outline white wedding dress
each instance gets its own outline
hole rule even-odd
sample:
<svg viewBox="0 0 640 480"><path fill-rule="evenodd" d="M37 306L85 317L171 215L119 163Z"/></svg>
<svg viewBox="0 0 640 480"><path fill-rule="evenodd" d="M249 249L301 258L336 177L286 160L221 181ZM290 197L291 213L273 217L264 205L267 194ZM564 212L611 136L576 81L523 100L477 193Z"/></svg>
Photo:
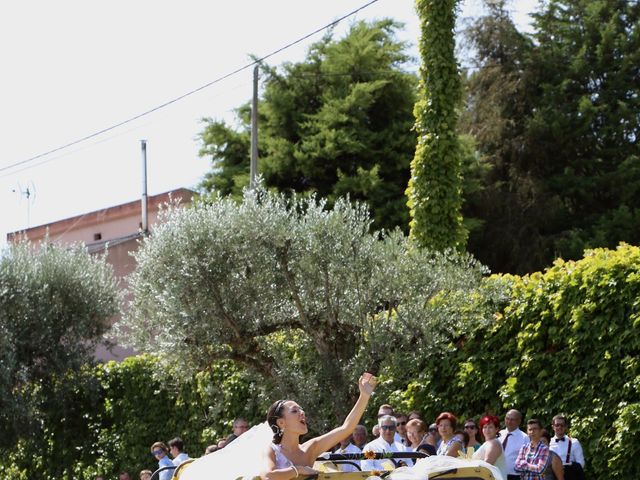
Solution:
<svg viewBox="0 0 640 480"><path fill-rule="evenodd" d="M234 480L241 477L249 479L258 476L263 467L263 455L273 438L273 432L266 422L253 427L223 448L212 453L199 458L189 465L180 476L180 480Z"/></svg>

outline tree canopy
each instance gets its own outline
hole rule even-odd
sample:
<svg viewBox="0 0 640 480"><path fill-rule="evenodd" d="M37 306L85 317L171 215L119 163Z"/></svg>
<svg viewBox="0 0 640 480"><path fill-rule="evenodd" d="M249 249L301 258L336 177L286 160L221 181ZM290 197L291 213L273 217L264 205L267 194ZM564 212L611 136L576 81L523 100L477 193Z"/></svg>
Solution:
<svg viewBox="0 0 640 480"><path fill-rule="evenodd" d="M0 356L0 386L3 393L0 397L0 428L2 441L10 442L18 432L26 434L31 426L36 426L42 408L53 411L60 407L54 395L49 395L53 389L53 377L70 369L76 369L86 362L90 362L97 343L110 326L109 319L118 312L119 297L110 267L101 259L91 256L81 248L69 250L59 246L44 243L36 248L23 241L9 246L0 257ZM30 385L38 385L38 389L32 389Z"/></svg>
<svg viewBox="0 0 640 480"><path fill-rule="evenodd" d="M374 370L399 347L419 344L423 353L443 339L451 337L469 317L454 314L479 284L483 269L468 256L449 252L437 254L415 248L399 231L388 235L369 233L371 221L365 207L338 200L330 211L322 200L270 194L262 189L247 192L241 204L227 198L190 209L176 211L146 239L136 256L138 268L130 280L135 299L125 325L137 349L157 351L173 363L202 369L215 360L231 359L246 365L273 384L276 393L291 395L320 412L331 412L325 419L341 417L350 403L355 379L365 368Z"/></svg>
<svg viewBox="0 0 640 480"><path fill-rule="evenodd" d="M472 134L485 169L480 189L467 197L464 215L477 220L469 241L469 250L494 270L523 273L542 269L557 257L578 259L586 247L615 247L619 241L638 242L639 171L638 137L640 125L640 102L638 98L640 41L638 29L640 6L636 1L614 1L552 0L544 4L535 16L534 31L531 35L519 34L505 10L505 2L487 2L490 14L480 20L467 32L477 53L477 65L468 82L469 96L463 118L463 131Z"/></svg>
<svg viewBox="0 0 640 480"><path fill-rule="evenodd" d="M402 70L409 60L404 43L397 41L393 33L401 26L389 19L370 23L356 21L343 39L334 40L331 32L310 47L306 59L298 63L286 63L279 68L262 65L261 72L262 93L259 104L259 155L258 170L267 186L282 192L315 193L327 199L330 205L347 194L354 200L366 201L371 209L375 228L408 228L408 214L403 193L409 179L409 163L414 149L415 137L411 131L413 120L411 112L415 99L416 77ZM241 198L242 188L248 184L250 133L250 106L244 105L238 109L239 131L222 122L205 118L205 128L200 135L202 143L200 155L211 159L212 168L201 185L206 190Z"/></svg>

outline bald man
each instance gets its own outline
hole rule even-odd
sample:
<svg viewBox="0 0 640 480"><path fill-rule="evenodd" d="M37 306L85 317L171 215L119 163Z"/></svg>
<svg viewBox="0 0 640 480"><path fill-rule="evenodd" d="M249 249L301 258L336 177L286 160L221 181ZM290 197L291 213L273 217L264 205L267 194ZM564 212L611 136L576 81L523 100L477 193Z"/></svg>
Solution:
<svg viewBox="0 0 640 480"><path fill-rule="evenodd" d="M502 443L507 467L507 480L520 480L521 476L515 469L515 464L521 447L529 442L529 437L525 432L519 429L522 419L522 414L517 410L513 409L508 411L505 417L505 428L499 432L498 440Z"/></svg>

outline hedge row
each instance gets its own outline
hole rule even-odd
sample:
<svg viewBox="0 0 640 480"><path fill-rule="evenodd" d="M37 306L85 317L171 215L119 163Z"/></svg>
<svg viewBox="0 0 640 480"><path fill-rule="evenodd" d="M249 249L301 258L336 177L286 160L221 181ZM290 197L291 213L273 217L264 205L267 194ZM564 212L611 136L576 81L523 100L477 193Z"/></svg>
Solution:
<svg viewBox="0 0 640 480"><path fill-rule="evenodd" d="M622 244L615 251L602 249L588 251L580 261L566 262L559 260L545 272L523 277L495 276L488 279L484 287L491 291L505 289L505 301L500 303L500 294L492 297L497 303L493 321L455 339L438 354L420 364L421 373L400 386L391 380L388 394L402 408L423 410L430 419L441 411L450 410L463 417L478 416L485 412L503 415L508 408L520 409L526 417L538 417L549 425L553 414L564 413L570 417L572 435L579 439L584 447L589 478L625 479L640 478L640 382L640 248ZM383 375L390 378L398 372L397 366L389 366Z"/></svg>
<svg viewBox="0 0 640 480"><path fill-rule="evenodd" d="M164 371L158 361L148 356L129 357L121 363L112 362L70 373L56 383L65 397L63 408L47 404L47 399L42 399L42 431L37 435L22 439L14 446L2 445L3 454L0 458L0 478L15 480L93 480L98 473L108 478L116 478L119 471L128 470L135 479L139 470L147 468L153 470L157 469L157 462L150 454L149 447L156 441L166 441L180 435L185 441L187 452L196 457L202 455L206 446L231 433L231 421L237 416L256 417L264 410L260 388L244 373L229 363L220 363L194 377L180 378L180 368L175 368L173 372Z"/></svg>

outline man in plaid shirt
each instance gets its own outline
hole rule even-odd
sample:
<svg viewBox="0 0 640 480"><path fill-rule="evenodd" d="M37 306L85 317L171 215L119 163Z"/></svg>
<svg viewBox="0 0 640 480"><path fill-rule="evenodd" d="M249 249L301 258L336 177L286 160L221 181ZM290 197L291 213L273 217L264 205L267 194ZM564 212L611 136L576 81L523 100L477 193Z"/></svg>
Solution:
<svg viewBox="0 0 640 480"><path fill-rule="evenodd" d="M530 419L527 423L527 433L531 442L522 446L515 463L515 470L520 473L521 480L544 480L545 478L543 473L547 465L549 458L549 449L541 440L543 427L541 421L537 419Z"/></svg>

